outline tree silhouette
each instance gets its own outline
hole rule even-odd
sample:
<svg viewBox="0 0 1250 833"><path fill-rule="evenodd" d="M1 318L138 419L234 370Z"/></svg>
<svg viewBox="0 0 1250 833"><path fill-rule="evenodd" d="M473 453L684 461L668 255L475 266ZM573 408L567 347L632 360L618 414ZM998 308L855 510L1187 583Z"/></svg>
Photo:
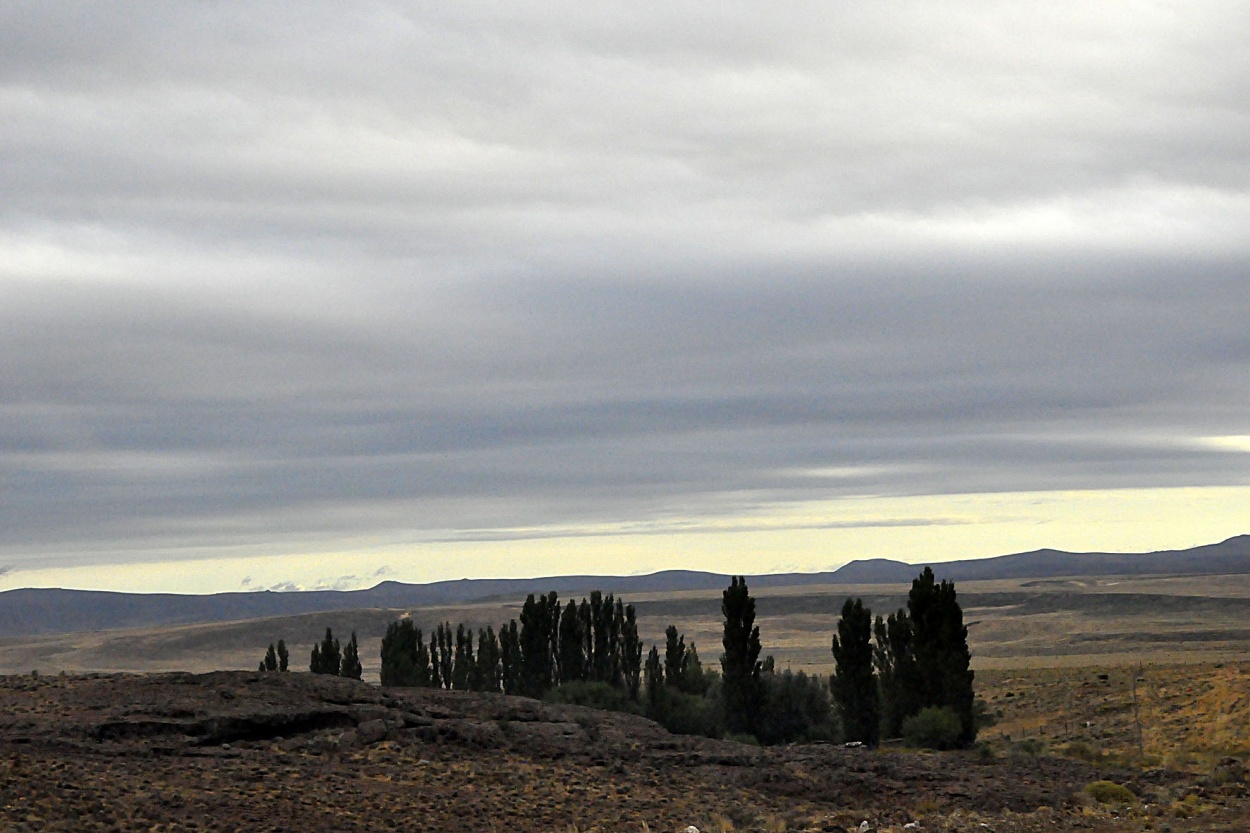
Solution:
<svg viewBox="0 0 1250 833"><path fill-rule="evenodd" d="M274 644L270 643L264 658L261 662L258 670L263 672L266 671L276 671L278 668L278 660Z"/></svg>
<svg viewBox="0 0 1250 833"><path fill-rule="evenodd" d="M641 683L642 645L638 632L636 611L634 605L624 605L624 618L620 629L621 639L621 674L624 687L629 698L634 701L638 700Z"/></svg>
<svg viewBox="0 0 1250 833"><path fill-rule="evenodd" d="M421 630L415 627L410 618L390 623L381 643L381 685L386 686L428 686L432 684L429 656Z"/></svg>
<svg viewBox="0 0 1250 833"><path fill-rule="evenodd" d="M481 691L496 692L501 691L501 654L499 641L492 627L488 626L484 629L479 629L475 672L472 677L472 689Z"/></svg>
<svg viewBox="0 0 1250 833"><path fill-rule="evenodd" d="M679 688L686 666L686 647L684 639L684 635L680 635L676 627L671 624L666 628L666 636L663 679L666 686L672 688Z"/></svg>
<svg viewBox="0 0 1250 833"><path fill-rule="evenodd" d="M462 623L456 627L452 674L452 688L459 690L469 690L471 686L471 678L474 672L475 664L473 652L473 633Z"/></svg>
<svg viewBox="0 0 1250 833"><path fill-rule="evenodd" d="M310 666L310 671L315 674L338 675L340 670L342 655L339 641L333 637L331 628L327 627L324 639L319 645L314 645L311 655Z"/></svg>
<svg viewBox="0 0 1250 833"><path fill-rule="evenodd" d="M559 627L559 642L558 655L559 677L561 684L586 679L584 635L582 631L582 621L577 603L570 599L561 616Z"/></svg>
<svg viewBox="0 0 1250 833"><path fill-rule="evenodd" d="M559 621L551 612L551 607L559 608L555 593L545 596L529 594L522 608L520 619L520 641L521 663L520 673L521 693L527 696L540 698L551 688L553 681L552 621Z"/></svg>
<svg viewBox="0 0 1250 833"><path fill-rule="evenodd" d="M959 744L966 747L976 739L973 684L974 673L970 668L970 653L967 643L967 629L963 623L962 610L957 601L955 585L947 580L937 584L931 568L925 567L921 575L914 580L908 602L908 608L913 634L913 650L920 679L920 709L931 706L948 707L959 717L961 728Z"/></svg>
<svg viewBox="0 0 1250 833"><path fill-rule="evenodd" d="M362 667L359 657L359 649L356 632L352 631L349 641L342 652L338 674L342 677L359 680L362 678Z"/></svg>
<svg viewBox="0 0 1250 833"><path fill-rule="evenodd" d="M732 577L730 586L723 592L722 613L724 617L722 667L722 692L724 700L726 724L731 731L752 732L756 724L761 704L760 674L762 669L759 659L761 648L758 627L754 626L755 614L755 600L751 598L744 576Z"/></svg>
<svg viewBox="0 0 1250 833"><path fill-rule="evenodd" d="M519 630L517 622L514 618L505 626L501 627L500 636L500 654L501 686L504 694L515 695L521 693L522 680L521 676L523 663L522 659Z"/></svg>
<svg viewBox="0 0 1250 833"><path fill-rule="evenodd" d="M830 682L833 697L839 708L845 741L859 742L872 746L877 745L879 729L876 682L873 667L872 628L871 612L864 607L861 598L853 602L847 598L832 642L835 670Z"/></svg>

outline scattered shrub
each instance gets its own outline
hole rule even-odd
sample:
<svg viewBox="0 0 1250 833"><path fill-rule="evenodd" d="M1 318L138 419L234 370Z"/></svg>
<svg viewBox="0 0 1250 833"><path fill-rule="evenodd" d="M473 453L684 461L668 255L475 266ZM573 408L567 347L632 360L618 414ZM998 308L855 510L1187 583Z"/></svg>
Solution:
<svg viewBox="0 0 1250 833"><path fill-rule="evenodd" d="M995 712L990 710L988 703L983 699L977 698L974 702L973 711L974 721L978 729L990 728L996 725L998 718L1002 716L1001 710Z"/></svg>
<svg viewBox="0 0 1250 833"><path fill-rule="evenodd" d="M1100 780L1086 785L1085 792L1101 804L1130 804L1136 801L1136 795L1125 786L1107 780Z"/></svg>
<svg viewBox="0 0 1250 833"><path fill-rule="evenodd" d="M954 710L948 707L926 707L916 714L904 720L902 728L904 738L912 745L924 748L943 750L954 748L958 744L962 730L960 718Z"/></svg>
<svg viewBox="0 0 1250 833"><path fill-rule="evenodd" d="M769 814L763 818L760 827L763 833L787 833L788 829L788 824L784 818L776 814Z"/></svg>
<svg viewBox="0 0 1250 833"><path fill-rule="evenodd" d="M1093 764L1101 763L1103 757L1102 752L1086 743L1081 741L1075 741L1068 744L1063 750L1063 754L1067 757Z"/></svg>
<svg viewBox="0 0 1250 833"><path fill-rule="evenodd" d="M1044 742L1039 739L1033 738L1027 738L1014 745L1013 750L1019 753L1033 757L1043 754L1046 748Z"/></svg>

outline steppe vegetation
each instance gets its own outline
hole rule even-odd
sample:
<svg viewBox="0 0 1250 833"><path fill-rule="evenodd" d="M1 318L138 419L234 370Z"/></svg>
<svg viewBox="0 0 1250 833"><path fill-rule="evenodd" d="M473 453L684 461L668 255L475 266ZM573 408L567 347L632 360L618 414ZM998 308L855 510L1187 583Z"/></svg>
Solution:
<svg viewBox="0 0 1250 833"><path fill-rule="evenodd" d="M975 747L962 752L916 753L892 741L875 752L826 745L762 748L732 742L654 735L632 716L580 709L572 703L646 712L646 665L638 700L622 687L554 686L538 723L530 711L500 711L472 692L405 689L406 714L421 714L439 726L361 712L249 739L222 736L260 679L294 687L289 709L306 717L353 702L402 702L371 685L345 690L304 689L308 673L229 675L174 688L200 691L189 705L136 698L145 678L77 676L85 671L190 666L216 648L241 669L277 664L280 643L294 672L336 632L358 632L363 677L378 680L381 637L400 621L429 628L459 620L472 632L518 616L523 606L494 602L428 610L351 611L220 625L4 640L0 661L26 665L25 673L5 679L0 746L1 830L264 829L265 812L230 808L272 803L307 830L429 829L593 831L731 830L842 831L869 821L872 829L1009 830L1199 831L1248 829L1245 761L1250 752L1250 581L1240 577L969 582L960 587L982 723ZM836 664L829 644L848 593L881 612L905 606L907 587L768 588L755 594L763 664L771 653L774 678L826 679ZM724 637L723 599L701 591L633 597L639 639L656 645L654 674L675 695L702 697L716 685L712 650ZM129 734L102 743L64 722L76 696L90 689L100 704L80 712ZM404 796L423 795L418 816L403 816ZM619 731L623 746L605 747L601 739ZM383 808L375 819L349 805ZM446 634L455 663L455 628ZM329 686L362 686L336 677Z"/></svg>

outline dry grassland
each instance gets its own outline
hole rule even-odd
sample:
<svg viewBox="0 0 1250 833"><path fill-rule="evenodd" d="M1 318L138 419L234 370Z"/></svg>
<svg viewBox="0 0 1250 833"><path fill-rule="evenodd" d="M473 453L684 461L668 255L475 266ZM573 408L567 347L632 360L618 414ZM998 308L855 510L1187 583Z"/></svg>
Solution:
<svg viewBox="0 0 1250 833"><path fill-rule="evenodd" d="M983 735L1002 747L1027 746L1116 761L1138 756L1137 716L1141 724L1141 755L1147 764L1204 765L1223 755L1250 751L1250 576L968 582L959 584L979 693L1002 718ZM499 602L408 610L363 610L206 625L0 639L0 673L57 672L253 669L270 641L287 640L295 667L301 667L327 625L344 639L353 629L359 634L366 675L376 680L380 640L389 622L410 615L427 633L440 621L496 626L519 614L519 604ZM863 597L877 614L904 606L907 585L765 587L754 591L764 650L776 657L777 667L828 674L832 660L828 643L846 597ZM643 644L661 643L670 622L697 644L704 662L715 667L720 651L721 619L718 591L637 594L626 599L637 606ZM1133 687L1137 689L1137 712L1133 712Z"/></svg>

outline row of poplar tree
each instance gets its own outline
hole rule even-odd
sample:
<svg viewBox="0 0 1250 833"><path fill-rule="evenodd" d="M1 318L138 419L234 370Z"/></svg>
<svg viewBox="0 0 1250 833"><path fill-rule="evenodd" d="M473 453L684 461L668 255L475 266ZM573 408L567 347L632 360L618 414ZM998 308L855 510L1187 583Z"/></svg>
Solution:
<svg viewBox="0 0 1250 833"><path fill-rule="evenodd" d="M766 743L839 738L875 746L880 739L930 733L938 745L968 746L974 741L977 730L967 636L953 582L937 582L927 567L913 582L906 608L875 620L860 599L847 599L831 643L835 669L829 678L776 670L772 656L761 657L760 631L755 623L755 603L743 577L734 577L722 596L723 634L719 674L704 668L696 650L672 624L667 628L663 653L654 645L643 662L634 606L598 591L562 606L556 593L528 596L519 615L498 630L440 623L427 639L408 617L390 624L381 643L381 683L385 686L414 686L514 694L623 709L646 714L676 733L749 736ZM342 648L327 627L325 638L312 651L310 671L360 679L361 672L356 635ZM261 662L261 670L286 670L288 656L281 639Z"/></svg>
<svg viewBox="0 0 1250 833"><path fill-rule="evenodd" d="M360 660L356 633L353 631L346 646L341 645L339 640L333 636L331 628L327 628L323 640L312 648L309 670L313 673L346 677L358 680L362 678L363 669ZM287 672L289 668L289 652L283 639L279 639L276 644L271 643L257 669L261 672Z"/></svg>
<svg viewBox="0 0 1250 833"><path fill-rule="evenodd" d="M481 628L475 633L463 624L440 623L426 642L423 632L409 619L392 622L381 644L381 681L383 685L430 687L506 693L542 698L553 688L577 682L597 682L623 690L632 701L638 698L641 675L641 646L634 607L596 590L578 604L571 599L562 607L555 592L537 596L530 594L522 607L519 624L515 618L496 631L491 627Z"/></svg>
<svg viewBox="0 0 1250 833"><path fill-rule="evenodd" d="M726 622L720 675L704 668L695 645L669 625L663 652L653 645L644 665L634 606L597 591L582 599L561 605L556 593L528 597L519 616L496 631L491 626L474 631L464 625L439 624L429 638L408 618L391 623L381 643L381 680L383 685L420 686L516 694L644 713L676 733L751 736L767 744L815 736L830 738L828 689L825 679L788 671L777 675L771 657L760 659L759 628L754 626L755 606L744 579L735 577L721 600Z"/></svg>

